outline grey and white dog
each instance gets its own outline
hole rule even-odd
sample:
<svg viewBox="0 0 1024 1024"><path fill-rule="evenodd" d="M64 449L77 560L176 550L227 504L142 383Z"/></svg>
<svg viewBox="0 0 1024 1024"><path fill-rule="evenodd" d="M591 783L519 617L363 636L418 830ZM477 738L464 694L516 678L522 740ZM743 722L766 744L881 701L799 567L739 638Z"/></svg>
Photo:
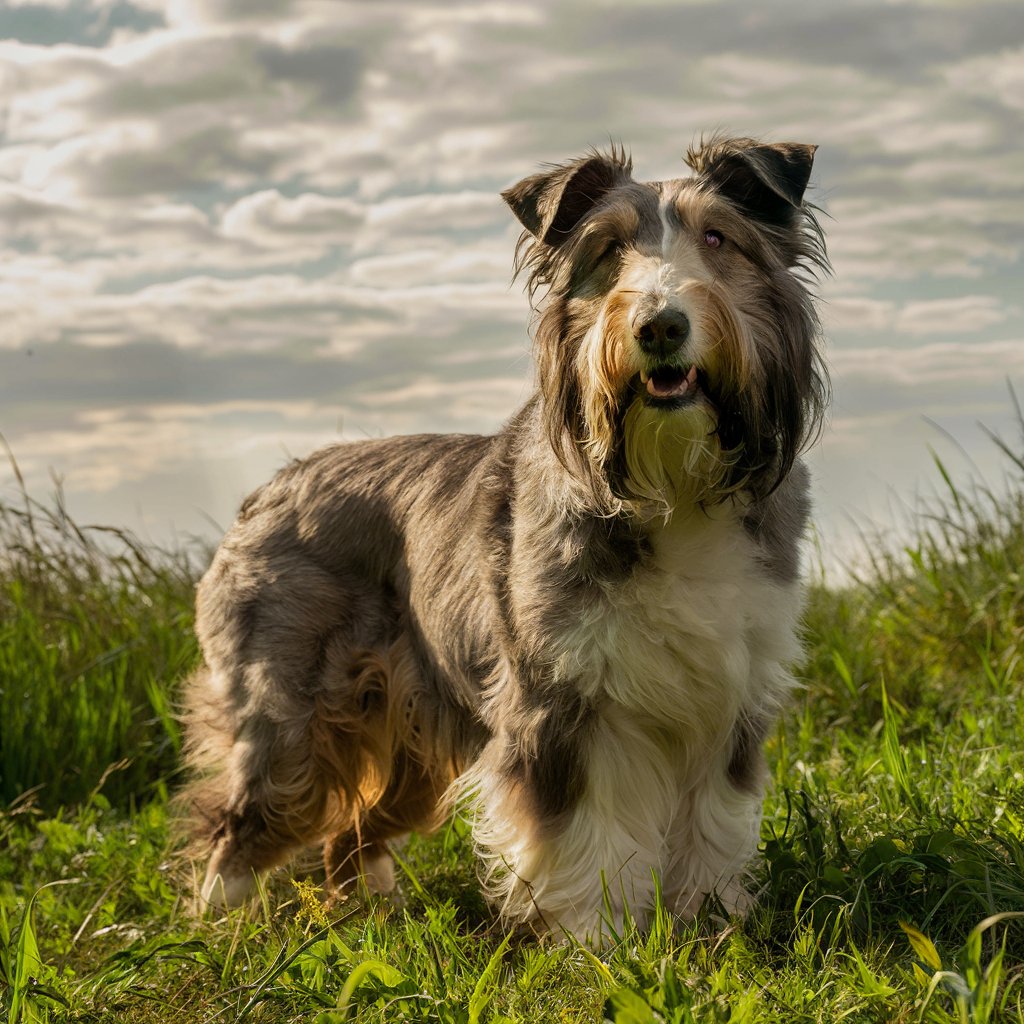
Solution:
<svg viewBox="0 0 1024 1024"><path fill-rule="evenodd" d="M469 806L487 888L507 921L566 931L599 944L608 913L644 918L659 876L668 906L689 916L714 892L731 912L747 906L743 874L756 848L765 780L761 743L793 681L801 606L798 549L808 512L807 473L797 458L820 422L827 392L810 283L827 264L820 228L804 198L815 147L716 137L686 154L692 177L651 183L635 182L628 157L615 147L530 176L502 194L524 227L517 259L539 301L535 330L537 392L496 436L424 435L334 445L290 465L247 500L198 588L197 626L206 664L187 684L188 758L196 773L188 795L210 856L201 904L238 905L259 873L303 846L323 841L328 880L386 890L395 883L387 840L438 825L456 795Z"/></svg>

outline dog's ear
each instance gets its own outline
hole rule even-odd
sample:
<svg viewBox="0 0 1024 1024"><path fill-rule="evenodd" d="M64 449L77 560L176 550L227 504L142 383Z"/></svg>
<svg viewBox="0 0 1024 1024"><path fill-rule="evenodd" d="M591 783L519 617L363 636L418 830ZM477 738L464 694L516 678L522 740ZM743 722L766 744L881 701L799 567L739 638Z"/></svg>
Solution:
<svg viewBox="0 0 1024 1024"><path fill-rule="evenodd" d="M761 144L747 138L713 142L687 154L686 162L719 192L738 206L745 214L774 226L790 226L802 206L804 193L809 180L816 146L796 143Z"/></svg>
<svg viewBox="0 0 1024 1024"><path fill-rule="evenodd" d="M613 188L629 179L632 163L622 150L614 149L610 155L595 152L589 156L528 177L500 194L527 231L543 243L556 247L564 242L583 217Z"/></svg>

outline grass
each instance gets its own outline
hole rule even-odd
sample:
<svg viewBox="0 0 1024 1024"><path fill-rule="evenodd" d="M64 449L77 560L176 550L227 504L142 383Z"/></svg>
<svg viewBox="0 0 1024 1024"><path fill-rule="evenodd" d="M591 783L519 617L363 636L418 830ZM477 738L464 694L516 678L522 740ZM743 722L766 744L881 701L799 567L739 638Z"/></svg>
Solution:
<svg viewBox="0 0 1024 1024"><path fill-rule="evenodd" d="M24 496L19 506L0 504L0 807L33 790L36 805L48 811L79 803L99 789L120 806L152 798L174 771L179 737L173 710L173 683L194 663L198 652L190 630L196 558L185 552L146 551L129 533L107 528L81 529L67 517L59 494L51 508Z"/></svg>
<svg viewBox="0 0 1024 1024"><path fill-rule="evenodd" d="M0 889L0 1015L9 1021L401 1021L488 1024L507 1022L959 1022L1020 1021L1024 1016L1024 703L1019 699L1024 608L1024 463L1005 445L1010 477L1006 490L956 489L938 465L943 491L905 552L872 543L873 565L863 578L840 589L815 586L809 604L806 685L768 745L775 784L765 805L759 903L744 922L724 922L710 906L694 926L675 926L663 912L643 935L629 928L608 954L505 936L480 898L468 837L456 821L431 838L414 837L401 853L404 901L353 898L325 910L318 897L315 869L301 865L270 877L254 905L223 920L196 922L187 911L192 868L174 851L168 809L180 739L173 714L174 684L198 657L189 627L196 556L145 550L127 535L79 529L60 510L26 500L0 511Z"/></svg>

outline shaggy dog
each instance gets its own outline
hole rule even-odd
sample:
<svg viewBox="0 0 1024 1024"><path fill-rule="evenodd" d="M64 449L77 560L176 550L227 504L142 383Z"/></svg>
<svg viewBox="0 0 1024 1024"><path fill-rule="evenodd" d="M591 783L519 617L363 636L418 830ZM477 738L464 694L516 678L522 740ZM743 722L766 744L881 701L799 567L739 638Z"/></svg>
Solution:
<svg viewBox="0 0 1024 1024"><path fill-rule="evenodd" d="M468 807L488 889L506 921L565 931L598 944L610 918L645 917L658 883L670 909L691 916L712 892L734 913L747 905L742 873L756 849L765 779L761 743L792 684L801 601L797 550L808 514L808 477L798 457L820 420L828 388L816 349L818 327L809 284L827 264L819 226L804 199L815 147L716 137L686 154L692 177L651 183L634 181L630 159L615 146L528 177L502 195L524 228L516 259L539 303L535 327L537 391L496 436L421 435L333 445L288 466L246 501L197 590L197 628L206 663L187 686L190 799L211 855L200 902L229 907L245 899L255 876L303 846L323 841L328 881L386 891L395 883L387 840L438 826L455 796Z"/></svg>

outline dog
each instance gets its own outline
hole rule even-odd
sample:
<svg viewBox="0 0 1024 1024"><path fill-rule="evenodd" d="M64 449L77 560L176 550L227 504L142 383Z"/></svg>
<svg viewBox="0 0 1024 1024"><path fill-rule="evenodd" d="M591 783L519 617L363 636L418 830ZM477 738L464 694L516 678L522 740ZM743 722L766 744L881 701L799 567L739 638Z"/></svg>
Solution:
<svg viewBox="0 0 1024 1024"><path fill-rule="evenodd" d="M245 501L197 590L197 632L206 661L186 685L186 751L194 777L186 793L210 857L199 904L221 908L243 903L257 874L322 841L328 884L387 891L395 885L388 840L439 825L455 802L465 806L482 861L482 882L506 924L567 933L597 945L627 915L642 923L659 896L673 913L691 919L712 895L729 914L745 912L766 780L762 743L794 683L791 667L800 659L800 544L809 512L808 475L799 457L818 432L829 393L812 286L829 265L815 209L804 198L816 147L716 136L688 150L689 177L650 183L635 181L630 157L617 144L527 177L501 194L524 228L515 257L534 306L536 392L495 436L420 435L335 444L291 464Z"/></svg>

